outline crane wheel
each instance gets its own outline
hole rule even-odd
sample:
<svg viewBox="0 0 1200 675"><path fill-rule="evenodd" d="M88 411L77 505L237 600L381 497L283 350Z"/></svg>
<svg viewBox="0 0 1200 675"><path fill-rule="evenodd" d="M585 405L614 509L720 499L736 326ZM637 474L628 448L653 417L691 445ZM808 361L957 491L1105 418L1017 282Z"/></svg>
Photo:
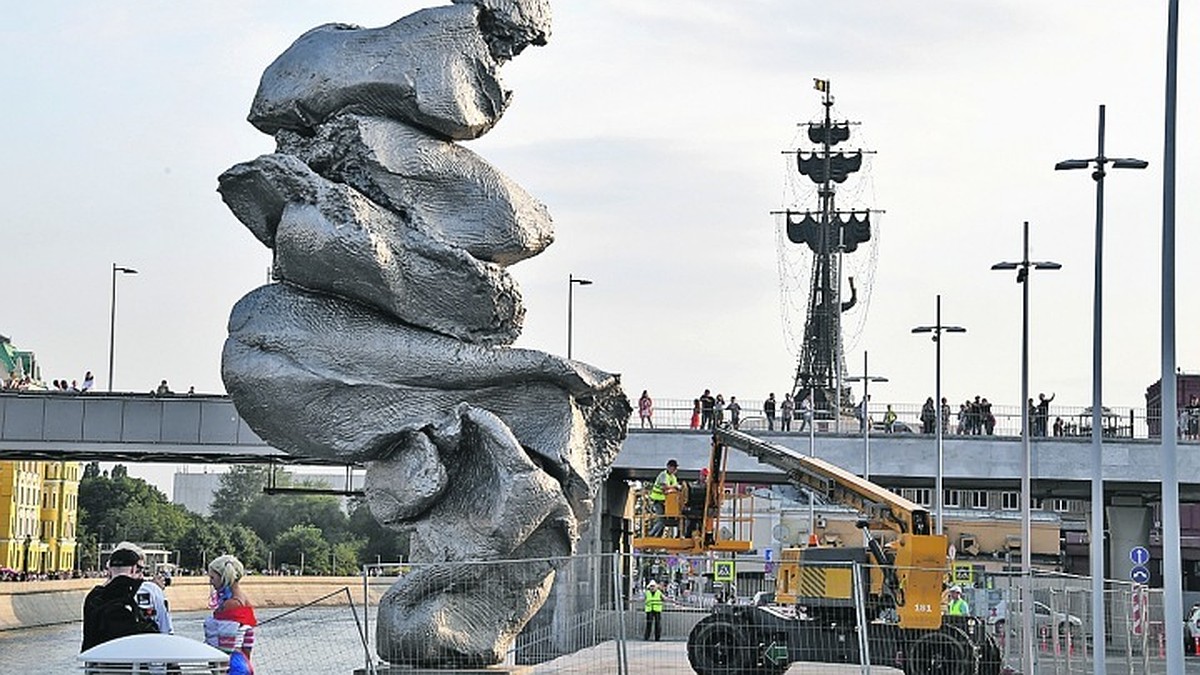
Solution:
<svg viewBox="0 0 1200 675"><path fill-rule="evenodd" d="M746 671L755 661L753 650L742 630L735 624L727 620L710 616L701 621L694 627L689 635L687 649L689 661L694 671L700 675L738 675Z"/></svg>
<svg viewBox="0 0 1200 675"><path fill-rule="evenodd" d="M968 642L957 638L952 632L932 632L923 636L914 644L908 657L906 675L969 675L974 672L972 650Z"/></svg>

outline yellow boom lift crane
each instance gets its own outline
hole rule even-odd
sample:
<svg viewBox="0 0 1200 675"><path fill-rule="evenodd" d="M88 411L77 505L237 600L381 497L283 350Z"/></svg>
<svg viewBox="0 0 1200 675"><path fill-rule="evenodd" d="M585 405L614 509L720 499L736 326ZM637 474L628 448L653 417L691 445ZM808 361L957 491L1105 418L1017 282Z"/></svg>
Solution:
<svg viewBox="0 0 1200 675"><path fill-rule="evenodd" d="M784 472L791 481L861 513L857 525L863 534L864 547L811 547L784 549L777 567L774 603L765 606L719 605L691 631L688 641L689 662L699 675L779 675L794 662L859 663L865 650L872 664L894 667L909 675L998 675L1001 665L1000 650L979 619L942 614L942 591L950 563L946 536L932 533L930 513L926 508L835 465L742 432L721 428L713 434L702 522L693 532L680 531L674 536L634 537L633 547L642 550L742 552L752 547L748 540L722 536L739 531L727 521L750 521L754 515L745 509L731 509L723 486L729 449L741 451ZM667 516L686 519L681 500L667 506ZM872 530L890 532L894 538L885 545L871 534ZM856 602L855 585L861 589Z"/></svg>

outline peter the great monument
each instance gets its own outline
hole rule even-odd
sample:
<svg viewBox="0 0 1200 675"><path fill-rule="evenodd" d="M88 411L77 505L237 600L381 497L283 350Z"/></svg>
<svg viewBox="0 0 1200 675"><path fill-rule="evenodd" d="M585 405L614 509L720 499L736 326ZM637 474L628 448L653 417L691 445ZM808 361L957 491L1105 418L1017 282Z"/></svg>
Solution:
<svg viewBox="0 0 1200 675"><path fill-rule="evenodd" d="M224 383L242 417L269 444L297 456L365 463L367 498L374 516L386 527L411 532L413 569L389 590L378 609L378 656L391 663L428 667L478 666L498 663L515 637L549 597L558 557L571 555L624 437L630 409L616 375L557 356L510 346L520 333L524 313L520 292L505 267L540 253L554 238L547 208L461 143L490 132L511 100L497 76L499 66L531 45L545 45L550 25L549 0L455 0L453 5L421 10L381 29L329 23L306 32L265 70L251 108L249 123L276 139L276 152L235 166L221 175L219 192L236 217L274 253L274 283L250 291L232 310L222 366ZM521 560L499 575L495 567L461 564L481 560Z"/></svg>

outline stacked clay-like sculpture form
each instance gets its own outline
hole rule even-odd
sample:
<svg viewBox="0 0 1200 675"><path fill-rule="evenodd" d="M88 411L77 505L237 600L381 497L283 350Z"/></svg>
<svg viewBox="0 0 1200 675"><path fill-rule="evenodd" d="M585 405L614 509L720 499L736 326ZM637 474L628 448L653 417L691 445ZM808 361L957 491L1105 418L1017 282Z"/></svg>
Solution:
<svg viewBox="0 0 1200 675"><path fill-rule="evenodd" d="M630 407L615 375L549 354L509 347L519 334L525 309L507 266L537 254L552 242L552 222L544 205L458 142L484 135L499 119L511 96L497 79L498 66L531 44L544 44L549 31L549 0L456 0L454 5L424 9L378 30L326 24L303 35L264 72L248 120L276 138L277 152L233 167L220 176L219 193L239 220L274 253L275 283L253 290L233 307L223 358L223 378L240 414L265 441L296 456L365 463L367 500L375 517L388 528L411 531L413 569L387 593L378 612L377 651L388 662L428 666L471 666L495 663L549 594L558 557L571 554L626 431ZM522 560L498 574L497 567L467 564L479 560Z"/></svg>

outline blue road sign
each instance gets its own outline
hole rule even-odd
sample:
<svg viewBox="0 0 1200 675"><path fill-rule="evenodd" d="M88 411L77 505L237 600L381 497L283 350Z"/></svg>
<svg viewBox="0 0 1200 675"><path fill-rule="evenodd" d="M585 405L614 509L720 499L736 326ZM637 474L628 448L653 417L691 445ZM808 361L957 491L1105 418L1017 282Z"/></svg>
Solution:
<svg viewBox="0 0 1200 675"><path fill-rule="evenodd" d="M1130 579L1136 583L1143 584L1148 584L1150 578L1150 574L1147 568L1139 565L1132 568L1130 572Z"/></svg>
<svg viewBox="0 0 1200 675"><path fill-rule="evenodd" d="M1135 546L1130 551L1130 559L1133 564L1137 566L1144 566L1150 561L1150 554L1147 548L1142 546Z"/></svg>

